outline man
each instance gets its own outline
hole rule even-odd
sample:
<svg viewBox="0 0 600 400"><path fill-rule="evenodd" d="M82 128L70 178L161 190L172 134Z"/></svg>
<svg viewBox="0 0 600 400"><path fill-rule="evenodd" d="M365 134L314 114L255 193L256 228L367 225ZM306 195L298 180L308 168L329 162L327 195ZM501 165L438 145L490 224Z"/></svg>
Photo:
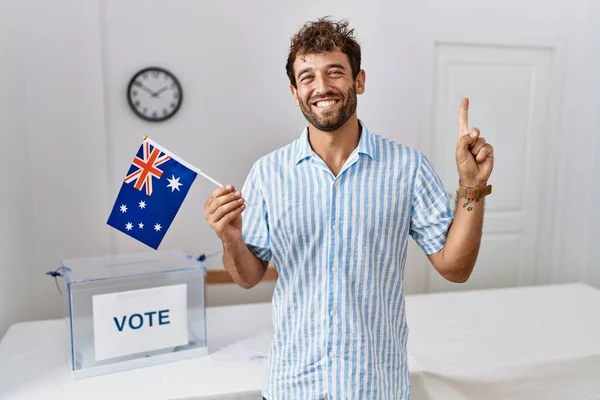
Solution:
<svg viewBox="0 0 600 400"><path fill-rule="evenodd" d="M407 333L402 282L408 237L412 237L428 256L435 269L445 278L453 282L464 282L469 278L479 251L483 219L484 195L489 193L488 179L493 168L493 149L480 135L478 128L467 129L468 99L460 104L456 158L461 187L455 215L451 211L446 191L427 158L419 152L370 132L356 114L357 96L365 91L365 72L360 69L361 51L346 21L337 23L321 19L304 26L293 38L287 63L291 94L308 122L300 137L290 144L263 157L254 164L241 192L230 186L219 188L210 195L205 205L205 217L223 243L225 267L239 286L249 289L261 281L270 261L277 270L279 276L272 300L274 333L263 396L269 400L294 399L409 399L410 387L406 345Z"/></svg>

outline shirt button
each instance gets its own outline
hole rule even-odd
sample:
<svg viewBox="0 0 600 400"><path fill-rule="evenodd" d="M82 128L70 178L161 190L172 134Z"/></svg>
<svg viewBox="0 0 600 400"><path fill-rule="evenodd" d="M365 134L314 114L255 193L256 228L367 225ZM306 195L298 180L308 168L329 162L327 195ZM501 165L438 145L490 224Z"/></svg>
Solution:
<svg viewBox="0 0 600 400"><path fill-rule="evenodd" d="M336 230L337 229L337 225L335 224L332 226L333 230Z"/></svg>
<svg viewBox="0 0 600 400"><path fill-rule="evenodd" d="M336 315L336 311L334 310L333 310L330 312L331 316L335 316Z"/></svg>
<svg viewBox="0 0 600 400"><path fill-rule="evenodd" d="M337 271L337 267L332 267L332 272L336 273Z"/></svg>
<svg viewBox="0 0 600 400"><path fill-rule="evenodd" d="M330 358L335 358L336 354L335 355L335 351L332 351L330 355L332 357Z"/></svg>

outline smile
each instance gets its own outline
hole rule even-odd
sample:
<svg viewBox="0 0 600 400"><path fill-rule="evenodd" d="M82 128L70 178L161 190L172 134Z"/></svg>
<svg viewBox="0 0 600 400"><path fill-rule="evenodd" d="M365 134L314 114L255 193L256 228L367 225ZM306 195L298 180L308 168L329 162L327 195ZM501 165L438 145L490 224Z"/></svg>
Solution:
<svg viewBox="0 0 600 400"><path fill-rule="evenodd" d="M326 108L331 107L339 102L339 100L331 99L333 100L322 100L312 104L318 108L322 109Z"/></svg>

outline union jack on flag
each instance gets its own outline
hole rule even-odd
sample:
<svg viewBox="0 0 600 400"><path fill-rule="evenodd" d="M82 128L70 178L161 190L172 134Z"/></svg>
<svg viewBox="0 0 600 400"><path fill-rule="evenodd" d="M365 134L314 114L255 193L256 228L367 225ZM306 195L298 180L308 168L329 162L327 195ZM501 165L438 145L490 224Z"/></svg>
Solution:
<svg viewBox="0 0 600 400"><path fill-rule="evenodd" d="M146 189L146 193L149 197L152 193L152 178L155 177L160 179L163 173L163 171L157 167L172 158L169 155L162 153L158 147L154 147L150 152L150 143L146 141L142 144L143 154L141 159L137 154L133 160L133 168L138 167L134 172L129 174L123 182L128 183L135 182L134 186L136 190L141 190L145 185Z"/></svg>
<svg viewBox="0 0 600 400"><path fill-rule="evenodd" d="M119 192L108 219L107 224L127 235L153 248L157 249L165 236L197 175L199 170L148 138L145 138L130 166Z"/></svg>

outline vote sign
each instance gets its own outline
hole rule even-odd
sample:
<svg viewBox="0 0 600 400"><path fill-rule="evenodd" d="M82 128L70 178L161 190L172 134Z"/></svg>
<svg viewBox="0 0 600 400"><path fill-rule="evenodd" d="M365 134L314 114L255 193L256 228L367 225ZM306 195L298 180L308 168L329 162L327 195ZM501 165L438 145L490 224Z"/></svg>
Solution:
<svg viewBox="0 0 600 400"><path fill-rule="evenodd" d="M188 344L187 303L187 284L167 286L97 295L93 296L93 315L95 358L97 362L101 360Z"/></svg>

